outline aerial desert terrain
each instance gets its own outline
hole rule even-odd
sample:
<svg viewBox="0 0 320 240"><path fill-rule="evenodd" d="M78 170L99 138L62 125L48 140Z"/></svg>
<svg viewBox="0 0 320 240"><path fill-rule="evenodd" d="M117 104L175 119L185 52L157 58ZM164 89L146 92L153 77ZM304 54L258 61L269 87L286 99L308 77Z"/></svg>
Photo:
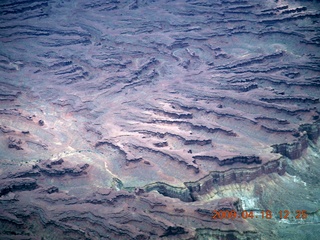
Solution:
<svg viewBox="0 0 320 240"><path fill-rule="evenodd" d="M246 239L318 239L320 232L320 73L320 1L268 0L263 1L229 0L3 0L0 4L0 239L58 240L63 239L217 239L221 240ZM236 211L237 218L214 218L214 211ZM269 210L273 217L264 218L263 212ZM289 212L287 219L279 215L279 211ZM308 217L297 217L297 211L303 211ZM253 213L255 217L244 217L244 211Z"/></svg>

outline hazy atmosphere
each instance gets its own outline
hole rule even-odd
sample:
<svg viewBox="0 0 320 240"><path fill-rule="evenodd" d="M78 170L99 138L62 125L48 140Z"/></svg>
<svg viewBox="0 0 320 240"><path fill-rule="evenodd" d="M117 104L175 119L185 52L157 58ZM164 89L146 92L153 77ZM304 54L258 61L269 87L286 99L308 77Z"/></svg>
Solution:
<svg viewBox="0 0 320 240"><path fill-rule="evenodd" d="M0 239L58 240L63 239L216 239L221 240L318 239L320 232L320 59L320 1L267 0L263 1L225 0L1 0L0 5Z"/></svg>

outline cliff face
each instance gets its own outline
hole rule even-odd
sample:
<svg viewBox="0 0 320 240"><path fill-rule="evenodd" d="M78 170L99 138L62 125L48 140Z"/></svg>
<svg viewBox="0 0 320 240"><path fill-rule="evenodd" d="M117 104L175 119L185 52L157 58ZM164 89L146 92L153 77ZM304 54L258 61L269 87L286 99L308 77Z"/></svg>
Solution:
<svg viewBox="0 0 320 240"><path fill-rule="evenodd" d="M200 195L206 194L212 191L216 186L227 185L233 183L247 182L251 181L264 174L277 173L281 175L285 173L285 169L286 163L281 159L271 161L261 166L255 168L247 169L234 169L223 172L211 172L207 177L203 178L196 182L187 182L186 185L194 199L196 199Z"/></svg>
<svg viewBox="0 0 320 240"><path fill-rule="evenodd" d="M22 169L14 174L10 174L0 180L1 239L13 237L26 238L34 236L52 239L56 238L81 239L98 239L102 236L110 238L131 239L154 239L165 238L174 239L199 238L198 229L207 229L210 234L218 237L227 235L235 237L242 232L249 232L253 237L259 234L243 220L234 221L230 219L223 221L212 219L214 209L226 209L241 212L241 206L238 198L228 198L201 203L191 205L173 198L168 198L155 193L147 193L138 189L131 193L127 191L87 186L91 189L80 190L77 195L71 194L42 180L46 179L60 186L67 184L71 176L79 180L92 177L92 170L88 165L82 166L73 166L70 162L60 159L56 161L42 161L31 169ZM221 235L215 232L222 228L226 233ZM26 178L26 174L33 177Z"/></svg>
<svg viewBox="0 0 320 240"><path fill-rule="evenodd" d="M203 238L207 236L224 239L250 236L259 237L245 222L215 222L208 218L212 206L217 207L217 202L204 203L203 199L220 187L235 184L247 184L273 176L283 179L292 170L291 165L305 157L309 147L317 143L320 135L319 31L318 20L320 13L317 1L262 1L258 3L242 0L204 1L200 0L152 1L87 1L8 0L0 2L0 196L0 217L0 237L9 238L16 233L23 238L42 231L47 235L51 230L74 239L112 238L116 239ZM231 206L237 205L237 199L221 199ZM107 219L108 214L115 219Z"/></svg>
<svg viewBox="0 0 320 240"><path fill-rule="evenodd" d="M299 129L300 133L297 134L301 136L297 139L297 140L291 143L287 143L279 144L273 146L274 150L274 152L279 153L284 156L289 158L290 159L296 159L300 158L303 154L303 152L308 146L308 141L312 141L312 142L316 143L319 138L320 134L320 126L319 122L315 122L314 124L304 124L299 127Z"/></svg>
<svg viewBox="0 0 320 240"><path fill-rule="evenodd" d="M292 143L285 143L272 146L274 147L274 152L282 154L284 156L289 158L290 159L296 159L302 156L303 150L305 150L308 146L308 138L306 134L305 134L302 136L296 141Z"/></svg>

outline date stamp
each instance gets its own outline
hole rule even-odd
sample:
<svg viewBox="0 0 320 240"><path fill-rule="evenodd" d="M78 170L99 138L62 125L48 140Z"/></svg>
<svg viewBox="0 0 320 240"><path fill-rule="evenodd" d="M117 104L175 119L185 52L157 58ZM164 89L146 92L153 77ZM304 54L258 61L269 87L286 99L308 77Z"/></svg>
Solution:
<svg viewBox="0 0 320 240"><path fill-rule="evenodd" d="M278 212L276 214L269 210L259 211L247 211L245 210L241 212L238 212L234 210L213 210L212 212L213 214L212 219L252 219L256 218L265 219L271 219L275 218L282 219L303 219L303 220L307 219L308 215L306 210L296 210L294 214L288 210L281 210Z"/></svg>

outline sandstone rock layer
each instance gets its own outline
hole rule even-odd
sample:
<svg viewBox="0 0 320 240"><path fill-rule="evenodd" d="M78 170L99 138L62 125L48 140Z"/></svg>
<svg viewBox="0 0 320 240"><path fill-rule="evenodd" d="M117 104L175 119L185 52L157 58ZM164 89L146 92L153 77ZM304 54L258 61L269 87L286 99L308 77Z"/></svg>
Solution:
<svg viewBox="0 0 320 240"><path fill-rule="evenodd" d="M292 165L306 158L309 147L316 148L320 134L319 22L320 6L318 1L265 1L227 0L207 1L197 0L155 1L133 0L115 1L27 0L23 1L5 0L0 3L0 203L0 239L34 239L192 239L265 239L259 226L242 219L215 221L211 218L213 210L222 206L240 212L246 209L241 197L234 195L217 199L211 195L219 189L236 184L249 184L269 178L282 179L295 169ZM314 159L320 159L315 149Z"/></svg>

